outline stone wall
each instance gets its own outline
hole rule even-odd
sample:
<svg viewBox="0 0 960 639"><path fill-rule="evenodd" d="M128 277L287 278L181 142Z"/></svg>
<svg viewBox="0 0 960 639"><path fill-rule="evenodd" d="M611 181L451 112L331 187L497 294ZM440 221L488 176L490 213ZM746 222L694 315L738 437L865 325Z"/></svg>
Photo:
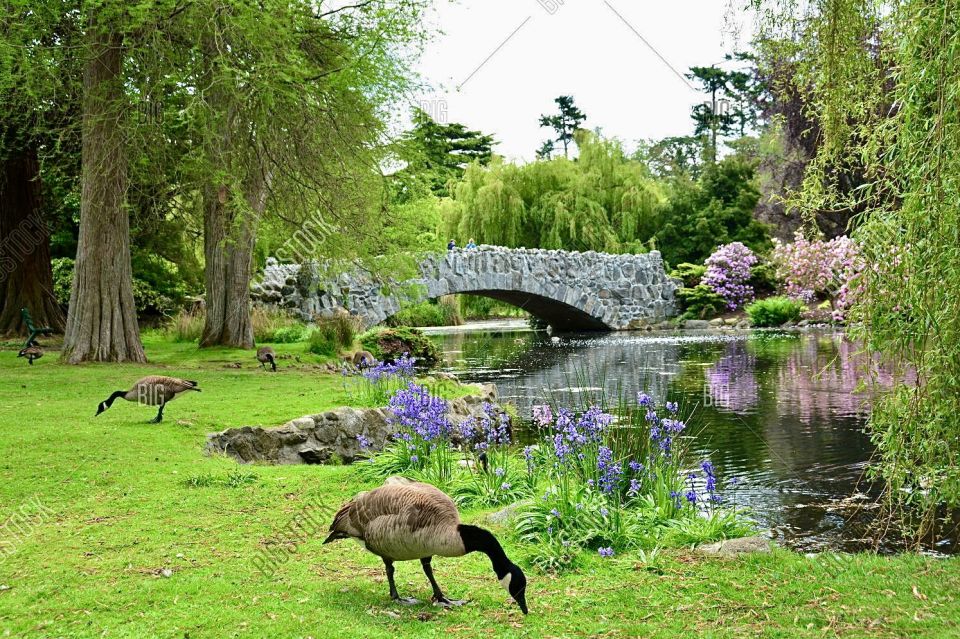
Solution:
<svg viewBox="0 0 960 639"><path fill-rule="evenodd" d="M678 312L674 295L680 283L666 275L660 254L656 251L645 254L612 254L482 246L475 250L459 249L429 256L419 265L420 277L404 282L383 282L360 270L329 277L323 275L317 265L281 265L269 259L263 280L254 285L252 293L255 301L289 308L308 321L344 309L360 317L365 327L377 324L399 311L402 301L415 302L450 294L471 293L495 298L525 309L560 330L621 330L639 328L660 322Z"/></svg>

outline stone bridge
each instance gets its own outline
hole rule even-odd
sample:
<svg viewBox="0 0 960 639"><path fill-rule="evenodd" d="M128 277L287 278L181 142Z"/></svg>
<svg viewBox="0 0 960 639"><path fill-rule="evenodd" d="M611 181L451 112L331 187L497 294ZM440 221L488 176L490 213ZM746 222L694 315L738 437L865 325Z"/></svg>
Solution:
<svg viewBox="0 0 960 639"><path fill-rule="evenodd" d="M255 301L291 308L307 321L345 309L360 318L366 328L378 324L397 312L404 305L451 294L465 293L489 297L520 307L549 324L558 331L601 330L629 330L660 322L676 314L675 292L679 283L666 275L660 254L656 251L645 254L614 254L481 246L476 249L460 249L427 256L419 265L420 277L408 281L386 283L359 269L332 277L324 277L316 265L282 265L270 258L263 280L253 286L252 295Z"/></svg>

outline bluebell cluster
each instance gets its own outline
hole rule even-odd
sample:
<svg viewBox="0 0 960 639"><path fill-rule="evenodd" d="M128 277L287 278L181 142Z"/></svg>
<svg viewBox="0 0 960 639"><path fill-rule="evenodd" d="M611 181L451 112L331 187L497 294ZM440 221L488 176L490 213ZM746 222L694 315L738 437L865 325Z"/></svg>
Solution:
<svg viewBox="0 0 960 639"><path fill-rule="evenodd" d="M390 397L389 408L392 414L391 423L399 428L395 437L409 441L412 433L424 441L429 442L448 439L453 429L447 417L448 405L445 400L431 395L427 389L411 381L406 388L399 390Z"/></svg>

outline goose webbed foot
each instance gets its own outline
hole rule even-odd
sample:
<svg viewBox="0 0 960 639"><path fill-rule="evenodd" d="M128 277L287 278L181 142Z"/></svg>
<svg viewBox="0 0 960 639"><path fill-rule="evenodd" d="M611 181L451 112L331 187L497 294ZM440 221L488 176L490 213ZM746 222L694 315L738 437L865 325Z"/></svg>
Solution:
<svg viewBox="0 0 960 639"><path fill-rule="evenodd" d="M395 596L392 600L402 605L411 606L418 605L422 603L421 601L415 598L409 597L403 597Z"/></svg>
<svg viewBox="0 0 960 639"><path fill-rule="evenodd" d="M434 605L446 608L451 607L456 607L464 605L469 602L466 600L451 600L444 596L436 597L435 595L432 599Z"/></svg>

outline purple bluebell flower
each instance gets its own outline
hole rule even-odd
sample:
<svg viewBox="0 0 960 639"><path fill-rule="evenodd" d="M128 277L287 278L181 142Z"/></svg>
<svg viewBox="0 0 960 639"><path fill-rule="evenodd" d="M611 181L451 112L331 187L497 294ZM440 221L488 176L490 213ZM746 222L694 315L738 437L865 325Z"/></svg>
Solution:
<svg viewBox="0 0 960 639"><path fill-rule="evenodd" d="M639 392L637 395L637 401L638 405L645 407L649 407L653 406L653 401L651 397L647 393L643 392Z"/></svg>
<svg viewBox="0 0 960 639"><path fill-rule="evenodd" d="M609 510L605 507L601 507L600 512L601 516L606 518L609 514Z"/></svg>
<svg viewBox="0 0 960 639"><path fill-rule="evenodd" d="M600 481L599 486L602 491L606 493L611 493L618 486L622 470L622 464L613 460L613 452L609 447L603 446L598 447L597 468L600 474Z"/></svg>
<svg viewBox="0 0 960 639"><path fill-rule="evenodd" d="M511 489L511 484L507 482L505 482L501 484L500 489L506 491Z"/></svg>
<svg viewBox="0 0 960 639"><path fill-rule="evenodd" d="M635 460L631 460L629 463L629 467L632 472L639 474L643 472L645 468L643 464Z"/></svg>
<svg viewBox="0 0 960 639"><path fill-rule="evenodd" d="M561 515L559 511L555 508L551 509L550 513L553 517L560 518Z"/></svg>
<svg viewBox="0 0 960 639"><path fill-rule="evenodd" d="M640 481L634 478L630 480L630 483L628 491L628 496L634 496L638 495L641 489L641 485Z"/></svg>
<svg viewBox="0 0 960 639"><path fill-rule="evenodd" d="M494 470L494 474L498 477L503 477L505 474L505 469L501 467L499 467Z"/></svg>
<svg viewBox="0 0 960 639"><path fill-rule="evenodd" d="M362 434L358 434L356 438L361 449L365 449L370 448L371 444L370 440Z"/></svg>
<svg viewBox="0 0 960 639"><path fill-rule="evenodd" d="M600 547L598 550L598 554L602 557L606 558L613 557L615 553L612 547Z"/></svg>
<svg viewBox="0 0 960 639"><path fill-rule="evenodd" d="M685 497L689 503L696 503L697 499L697 495L695 491L694 490L690 490L686 492Z"/></svg>
<svg viewBox="0 0 960 639"><path fill-rule="evenodd" d="M677 402L668 402L670 401L666 402L665 406L668 411L672 413L676 413L677 412L679 407Z"/></svg>

